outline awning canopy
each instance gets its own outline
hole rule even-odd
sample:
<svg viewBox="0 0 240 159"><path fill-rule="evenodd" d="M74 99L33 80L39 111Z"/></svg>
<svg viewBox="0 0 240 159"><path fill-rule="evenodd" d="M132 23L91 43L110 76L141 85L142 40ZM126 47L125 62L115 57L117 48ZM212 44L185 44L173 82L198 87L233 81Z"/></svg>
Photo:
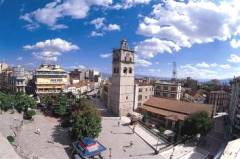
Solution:
<svg viewBox="0 0 240 159"><path fill-rule="evenodd" d="M78 141L77 141L73 143L72 144L74 149L78 154L79 155L84 158L92 157L102 154L100 153L106 150L106 149L103 145L91 138L87 137L82 140Z"/></svg>

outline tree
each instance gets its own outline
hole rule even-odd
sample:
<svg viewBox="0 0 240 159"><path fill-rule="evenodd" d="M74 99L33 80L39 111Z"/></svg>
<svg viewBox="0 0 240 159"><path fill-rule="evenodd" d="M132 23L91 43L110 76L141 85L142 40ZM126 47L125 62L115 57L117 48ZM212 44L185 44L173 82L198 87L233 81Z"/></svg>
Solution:
<svg viewBox="0 0 240 159"><path fill-rule="evenodd" d="M204 111L200 111L202 112L198 112L191 115L187 118L186 118L182 127L182 135L188 137L193 137L197 135L197 134L206 135L209 130L210 130L212 126L212 122L208 115L208 113Z"/></svg>
<svg viewBox="0 0 240 159"><path fill-rule="evenodd" d="M58 102L55 106L54 112L56 115L63 116L67 114L69 104L68 103L68 99L66 95L60 95L59 99L58 97Z"/></svg>
<svg viewBox="0 0 240 159"><path fill-rule="evenodd" d="M142 121L145 123L147 123L149 120L149 116L148 112L144 112L143 115Z"/></svg>
<svg viewBox="0 0 240 159"><path fill-rule="evenodd" d="M98 136L101 131L101 119L100 115L98 111L95 107L89 100L85 99L81 99L77 104L73 106L74 110L72 116L73 114L73 124L72 135L73 139L82 139L85 137L90 137L94 138L98 137Z"/></svg>
<svg viewBox="0 0 240 159"><path fill-rule="evenodd" d="M26 112L28 109L29 108L33 109L36 108L36 103L34 99L33 98L23 94L16 94L15 97L15 109L19 111L17 112L22 112L22 111Z"/></svg>

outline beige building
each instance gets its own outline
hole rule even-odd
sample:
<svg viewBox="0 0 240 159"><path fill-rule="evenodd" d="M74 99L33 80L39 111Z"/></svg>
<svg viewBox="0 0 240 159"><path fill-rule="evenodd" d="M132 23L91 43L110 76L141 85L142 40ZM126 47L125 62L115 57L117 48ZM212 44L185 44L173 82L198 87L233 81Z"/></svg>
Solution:
<svg viewBox="0 0 240 159"><path fill-rule="evenodd" d="M155 81L154 88L154 96L159 97L173 99L180 100L182 91L181 90L181 83L171 82L161 81L157 81L156 83Z"/></svg>
<svg viewBox="0 0 240 159"><path fill-rule="evenodd" d="M128 42L125 40L121 40L121 44L119 49L113 49L112 64L112 71L111 84L109 88L109 93L108 107L115 115L119 116L123 116L128 114L129 113L133 112L134 104L134 51L128 47Z"/></svg>
<svg viewBox="0 0 240 159"><path fill-rule="evenodd" d="M8 64L4 63L0 63L0 73L1 73L8 68L9 68Z"/></svg>
<svg viewBox="0 0 240 159"><path fill-rule="evenodd" d="M135 95L134 102L134 110L138 109L137 108L142 106L144 102L145 102L154 95L154 87L149 83L142 83L136 82L134 89L134 97Z"/></svg>
<svg viewBox="0 0 240 159"><path fill-rule="evenodd" d="M37 70L36 68L35 77L36 92L38 95L45 94L53 94L60 93L69 82L68 81L68 76L66 72L58 65L42 64Z"/></svg>

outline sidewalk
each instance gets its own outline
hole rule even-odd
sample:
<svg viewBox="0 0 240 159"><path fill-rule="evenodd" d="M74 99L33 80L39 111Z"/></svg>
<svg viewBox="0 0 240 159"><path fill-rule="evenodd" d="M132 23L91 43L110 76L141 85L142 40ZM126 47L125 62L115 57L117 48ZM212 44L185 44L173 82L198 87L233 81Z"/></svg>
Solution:
<svg viewBox="0 0 240 159"><path fill-rule="evenodd" d="M168 158L170 158L172 155L172 159L204 159L207 155L208 153L201 149L197 148L194 146L180 144L180 145L175 146L175 147L161 153L160 153L163 157Z"/></svg>
<svg viewBox="0 0 240 159"><path fill-rule="evenodd" d="M163 147L166 146L166 143L162 140L150 132L139 124L138 123L135 127L135 133L147 143L152 149L157 150L158 150ZM126 117L121 117L121 122L125 123L129 123L130 121L130 119ZM133 126L132 125L128 126L132 129L133 129Z"/></svg>

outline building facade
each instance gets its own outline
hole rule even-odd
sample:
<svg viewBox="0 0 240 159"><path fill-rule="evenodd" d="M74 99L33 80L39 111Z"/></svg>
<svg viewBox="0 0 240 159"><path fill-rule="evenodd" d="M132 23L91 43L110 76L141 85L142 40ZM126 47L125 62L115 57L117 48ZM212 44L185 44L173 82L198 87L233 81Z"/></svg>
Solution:
<svg viewBox="0 0 240 159"><path fill-rule="evenodd" d="M167 129L171 129L175 131L176 131L176 129L180 128L184 121L188 116L201 111L205 111L208 113L209 117L212 117L213 111L213 106L208 104L202 104L192 103L181 101L170 99L154 97L152 97L144 103L142 107L140 107L140 112L144 113L148 112L147 113L149 116L150 120L149 122L155 125L162 126L166 128Z"/></svg>
<svg viewBox="0 0 240 159"><path fill-rule="evenodd" d="M108 107L115 115L120 116L124 116L128 114L129 113L133 112L134 102L134 51L128 47L128 43L126 40L122 40L119 49L113 49L112 64L112 71L111 84L109 93L109 100Z"/></svg>
<svg viewBox="0 0 240 159"><path fill-rule="evenodd" d="M172 82L160 81L156 81L154 85L154 95L155 97L168 98L173 99L180 100L181 96L181 83Z"/></svg>
<svg viewBox="0 0 240 159"><path fill-rule="evenodd" d="M85 72L83 70L75 69L72 71L70 71L69 76L71 85L72 84L79 83L81 81L85 80Z"/></svg>
<svg viewBox="0 0 240 159"><path fill-rule="evenodd" d="M39 95L46 94L53 94L60 93L64 88L64 86L68 84L68 74L58 65L43 64L37 69L36 69L34 77L36 89L36 93Z"/></svg>
<svg viewBox="0 0 240 159"><path fill-rule="evenodd" d="M26 92L26 88L28 80L28 78L26 76L26 72L24 68L20 66L16 66L18 67L13 67L12 72L12 73L9 78L9 87L12 92L20 92L24 93Z"/></svg>
<svg viewBox="0 0 240 159"><path fill-rule="evenodd" d="M137 108L142 106L144 102L145 102L149 99L154 95L154 87L149 83L139 83L137 82L134 87L134 110L138 109Z"/></svg>
<svg viewBox="0 0 240 159"><path fill-rule="evenodd" d="M231 122L230 133L235 137L240 137L240 77L237 77L236 79L235 77L231 83L232 88L230 104L229 110L230 124Z"/></svg>
<svg viewBox="0 0 240 159"><path fill-rule="evenodd" d="M209 104L211 104L215 106L216 108L215 107L216 112L221 112L228 111L228 109L230 101L230 93L227 92L223 90L218 90L220 91L211 91L209 95Z"/></svg>

